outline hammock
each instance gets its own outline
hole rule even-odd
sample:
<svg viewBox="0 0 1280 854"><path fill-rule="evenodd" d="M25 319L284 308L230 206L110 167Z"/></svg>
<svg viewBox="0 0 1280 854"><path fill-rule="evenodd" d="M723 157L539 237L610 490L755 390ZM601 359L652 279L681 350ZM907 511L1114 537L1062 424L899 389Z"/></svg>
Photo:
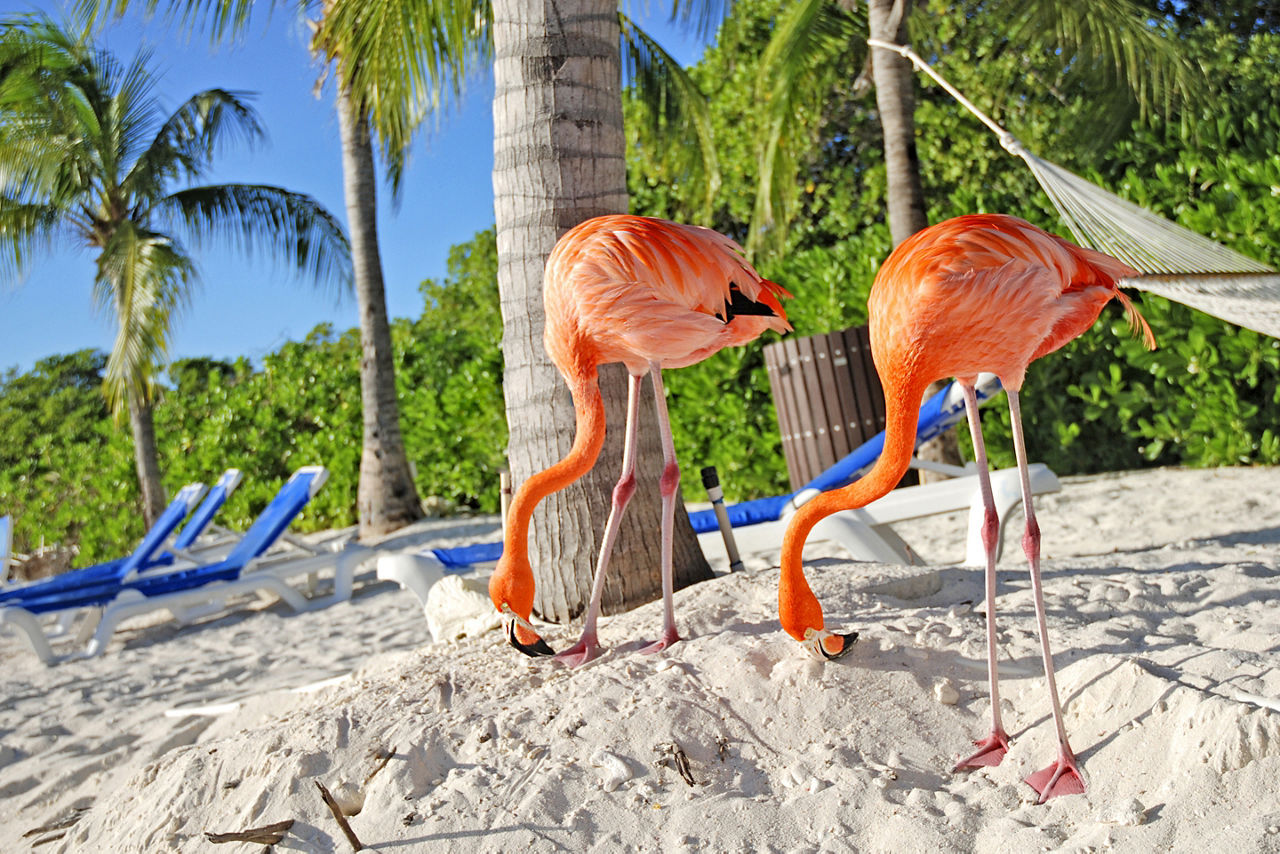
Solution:
<svg viewBox="0 0 1280 854"><path fill-rule="evenodd" d="M998 136L1004 148L1025 161L1080 245L1110 254L1143 274L1124 280L1123 284L1179 302L1237 325L1280 338L1280 272L1158 216L1028 151L1012 134L989 118L908 47L868 38L868 44L900 54L932 78Z"/></svg>

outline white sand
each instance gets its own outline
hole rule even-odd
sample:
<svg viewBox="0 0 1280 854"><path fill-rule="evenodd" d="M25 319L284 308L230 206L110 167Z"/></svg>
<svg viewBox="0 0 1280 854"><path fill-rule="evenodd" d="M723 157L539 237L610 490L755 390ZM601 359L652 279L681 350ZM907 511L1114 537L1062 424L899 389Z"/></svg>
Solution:
<svg viewBox="0 0 1280 854"><path fill-rule="evenodd" d="M395 851L1033 851L1280 851L1280 470L1161 470L1065 480L1063 492L1039 500L1050 630L1072 744L1081 759L1090 791L1039 805L1021 778L1053 758L1054 740L1016 522L1000 571L1000 649L1010 753L999 768L956 774L950 767L989 726L980 571L945 565L963 557L963 519L936 518L897 528L934 565L908 568L833 560L831 546L810 547L808 574L833 626L863 633L848 658L833 665L810 659L776 626L776 553L751 558L748 569L677 593L677 619L687 641L654 658L635 654L636 638L654 636L661 620L657 603L601 623L609 654L577 671L519 656L495 634L431 646L418 600L390 584L366 581L350 603L298 617L277 606L256 606L188 627L154 621L120 632L105 657L44 668L16 636L0 636L0 851L250 851L261 845L212 846L203 836L295 819L279 850L350 851L314 784L356 789L365 799L351 826L366 846ZM447 543L493 539L494 520L429 523L398 546L435 536ZM695 786L682 780L669 753L674 743L685 752ZM548 627L546 637L559 648L576 639L577 627ZM22 834L77 815L67 830ZM395 753L366 785L380 750ZM350 677L310 691L291 690L350 673Z"/></svg>

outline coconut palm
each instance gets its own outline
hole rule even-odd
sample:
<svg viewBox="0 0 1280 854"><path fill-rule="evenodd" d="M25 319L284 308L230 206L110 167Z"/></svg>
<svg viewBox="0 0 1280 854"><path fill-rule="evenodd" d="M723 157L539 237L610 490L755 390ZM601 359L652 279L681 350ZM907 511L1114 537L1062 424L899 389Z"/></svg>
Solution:
<svg viewBox="0 0 1280 854"><path fill-rule="evenodd" d="M485 57L487 3L455 3L444 0L378 0L356 3L303 0L289 4L306 18L314 34L311 52L334 72L336 109L341 140L345 198L362 344L360 367L363 427L362 454L357 498L360 537L380 536L422 517L422 509L403 442L395 381L393 353L377 227L377 175L373 139L378 139L393 193L398 192L411 142L424 119L438 112L450 94L457 95L471 66ZM279 4L274 0L185 0L168 6L168 14L187 28L203 28L215 40L240 38L256 8L269 11ZM130 0L84 0L79 4L93 17L125 14ZM147 12L155 11L156 0L139 0Z"/></svg>
<svg viewBox="0 0 1280 854"><path fill-rule="evenodd" d="M261 122L244 95L217 89L195 93L169 115L160 106L145 50L125 64L93 45L87 29L58 24L41 15L0 20L0 269L0 276L18 278L40 250L79 246L95 254L94 298L101 310L115 316L116 334L105 372L104 390L117 416L127 409L135 443L135 457L145 516L149 524L164 508L152 417L157 371L164 362L175 312L188 301L199 274L191 249L214 239L249 249L256 246L295 264L302 274L332 286L349 287L351 272L348 245L340 225L312 198L274 186L238 184L200 185L219 146L237 138L251 142L264 136Z"/></svg>

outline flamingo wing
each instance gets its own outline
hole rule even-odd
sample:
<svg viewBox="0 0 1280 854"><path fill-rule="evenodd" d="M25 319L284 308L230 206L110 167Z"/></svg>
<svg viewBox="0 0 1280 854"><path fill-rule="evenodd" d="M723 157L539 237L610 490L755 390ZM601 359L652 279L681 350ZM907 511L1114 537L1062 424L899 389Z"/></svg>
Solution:
<svg viewBox="0 0 1280 854"><path fill-rule="evenodd" d="M780 299L789 295L783 288L761 277L741 255L737 243L711 230L649 218L619 215L590 219L563 237L548 263L545 291L550 319L552 305L573 316L578 328L598 346L602 362L621 361L634 373L642 372L654 361L665 367L679 367L695 362L720 349L750 340L766 329L790 330Z"/></svg>

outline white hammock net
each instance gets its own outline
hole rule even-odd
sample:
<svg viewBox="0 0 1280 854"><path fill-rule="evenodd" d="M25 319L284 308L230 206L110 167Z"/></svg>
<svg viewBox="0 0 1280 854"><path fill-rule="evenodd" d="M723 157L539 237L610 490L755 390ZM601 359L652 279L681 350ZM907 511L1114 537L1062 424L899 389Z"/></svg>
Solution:
<svg viewBox="0 0 1280 854"><path fill-rule="evenodd" d="M1122 284L1162 296L1263 334L1280 337L1280 272L1160 217L1026 150L1011 134L984 114L909 48L869 38L869 44L901 54L926 73L1000 137L1003 147L1026 162L1079 244L1110 254L1144 275L1124 280Z"/></svg>

